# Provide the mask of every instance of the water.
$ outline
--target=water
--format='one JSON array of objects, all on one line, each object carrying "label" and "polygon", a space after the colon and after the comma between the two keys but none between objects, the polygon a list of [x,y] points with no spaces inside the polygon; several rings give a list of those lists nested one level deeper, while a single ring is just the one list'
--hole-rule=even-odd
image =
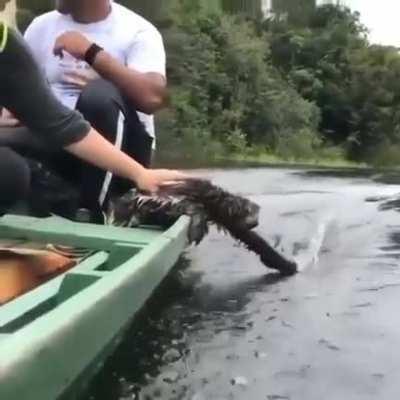
[{"label": "water", "polygon": [[188,252],[136,321],[125,341],[92,385],[84,400],[166,399],[210,400],[236,399],[345,400],[392,399],[397,397],[400,363],[396,353],[400,343],[399,303],[400,299],[400,202],[396,201],[400,188],[400,179],[395,175],[387,177],[366,173],[356,176],[345,171],[333,173],[275,169],[198,171],[229,190],[244,194],[260,204],[262,209],[258,231],[287,256],[297,259],[302,271],[295,277],[283,279],[263,266],[254,255],[237,246],[231,239],[214,232],[198,247]]}]

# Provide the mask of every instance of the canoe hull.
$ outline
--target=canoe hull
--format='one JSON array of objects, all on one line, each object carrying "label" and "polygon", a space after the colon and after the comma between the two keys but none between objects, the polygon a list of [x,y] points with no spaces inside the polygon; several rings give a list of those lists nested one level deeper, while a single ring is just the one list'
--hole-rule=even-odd
[{"label": "canoe hull", "polygon": [[0,334],[0,398],[10,400],[54,400],[66,396],[78,382],[84,382],[103,365],[104,359],[120,341],[122,332],[158,286],[178,260],[187,243],[187,219],[183,218],[169,230],[161,234],[135,256],[121,265],[114,272],[80,271],[69,273],[63,280],[58,291],[64,293],[56,308],[11,334]]}]

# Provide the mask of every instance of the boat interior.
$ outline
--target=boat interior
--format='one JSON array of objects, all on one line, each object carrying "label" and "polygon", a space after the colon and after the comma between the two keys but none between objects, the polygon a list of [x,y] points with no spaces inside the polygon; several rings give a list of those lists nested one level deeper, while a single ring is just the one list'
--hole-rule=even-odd
[{"label": "boat interior", "polygon": [[83,290],[101,279],[106,279],[111,273],[136,256],[150,243],[165,232],[157,227],[143,227],[139,229],[132,229],[76,223],[62,218],[54,217],[40,219],[10,215],[0,218],[0,338],[14,332],[65,301],[78,292]]}]

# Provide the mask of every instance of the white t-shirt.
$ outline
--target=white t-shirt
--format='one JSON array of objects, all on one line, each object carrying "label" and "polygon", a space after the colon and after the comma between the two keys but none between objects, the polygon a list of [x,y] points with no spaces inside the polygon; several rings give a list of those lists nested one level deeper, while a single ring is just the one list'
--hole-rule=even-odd
[{"label": "white t-shirt", "polygon": [[[154,72],[166,76],[166,57],[162,37],[158,30],[149,22],[134,12],[119,4],[111,2],[112,10],[106,19],[99,22],[88,24],[77,23],[68,15],[64,15],[56,11],[49,12],[38,17],[34,20],[25,32],[25,37],[33,52],[35,57],[42,68],[56,96],[68,107],[75,108],[81,89],[77,86],[67,81],[68,73],[76,71],[82,74],[96,74],[86,62],[77,60],[67,54],[61,59],[53,54],[54,43],[58,36],[67,31],[79,31],[89,39],[101,46],[109,53],[125,65],[143,73]],[[149,134],[154,138],[154,116],[138,112],[139,117]]]}]

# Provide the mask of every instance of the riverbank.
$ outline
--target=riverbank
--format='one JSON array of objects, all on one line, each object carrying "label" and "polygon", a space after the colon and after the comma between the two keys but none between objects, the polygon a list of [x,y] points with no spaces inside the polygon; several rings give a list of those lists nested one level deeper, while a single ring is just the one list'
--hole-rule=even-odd
[{"label": "riverbank", "polygon": [[267,153],[263,153],[255,155],[247,154],[228,154],[210,157],[199,157],[197,152],[193,157],[186,155],[187,156],[174,155],[161,152],[155,156],[154,167],[185,168],[199,168],[222,167],[271,167],[290,168],[294,167],[298,168],[339,169],[354,169],[361,170],[373,168],[365,163],[359,163],[347,160],[344,158],[322,158],[318,157],[312,158],[285,158],[275,155]]},{"label": "riverbank", "polygon": [[276,155],[265,153],[266,154],[252,155],[248,155],[234,154],[222,159],[226,161],[248,163],[252,163],[258,165],[266,165],[291,166],[302,167],[300,166],[309,167],[332,168],[352,168],[363,169],[369,166],[365,163],[358,163],[341,158],[330,158],[326,159],[318,157],[312,158],[284,158]]}]

